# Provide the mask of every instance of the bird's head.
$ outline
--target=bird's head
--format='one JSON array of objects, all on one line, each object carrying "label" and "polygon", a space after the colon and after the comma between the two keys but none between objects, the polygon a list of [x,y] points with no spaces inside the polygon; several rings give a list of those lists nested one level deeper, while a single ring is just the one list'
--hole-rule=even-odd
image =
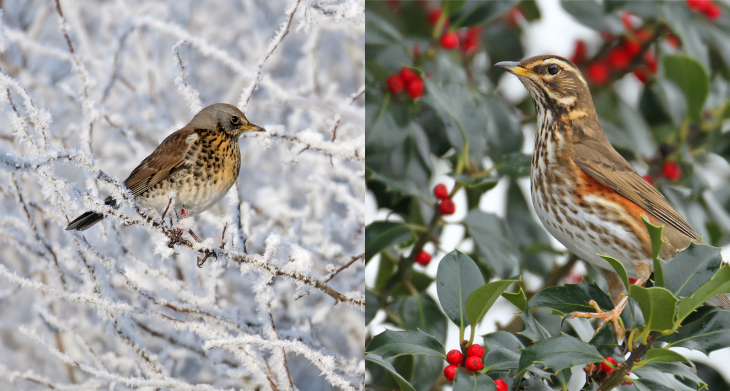
[{"label": "bird's head", "polygon": [[263,127],[250,123],[244,114],[235,106],[223,103],[217,103],[206,107],[199,112],[193,119],[188,126],[201,129],[219,129],[225,132],[230,136],[237,139],[242,133],[249,131],[266,131]]},{"label": "bird's head", "polygon": [[585,79],[577,66],[570,61],[562,57],[550,55],[542,55],[528,58],[520,62],[500,62],[495,65],[517,76],[529,92],[537,107],[553,111],[577,110],[590,111],[594,110],[590,92]]}]

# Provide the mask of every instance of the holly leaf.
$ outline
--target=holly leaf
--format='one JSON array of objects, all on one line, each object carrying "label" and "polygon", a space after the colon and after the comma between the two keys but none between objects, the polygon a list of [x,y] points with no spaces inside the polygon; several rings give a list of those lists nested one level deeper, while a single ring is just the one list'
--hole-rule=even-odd
[{"label": "holly leaf", "polygon": [[636,285],[629,285],[629,296],[635,299],[639,305],[643,315],[645,323],[645,327],[651,330],[664,330],[673,329],[675,317],[675,308],[678,300],[667,288],[657,287],[646,288]]},{"label": "holly leaf", "polygon": [[464,221],[470,235],[474,241],[479,255],[480,263],[492,270],[499,276],[503,278],[507,278],[519,274],[519,259],[517,247],[515,242],[509,233],[506,223],[496,215],[485,213],[477,209],[473,209],[469,213]]},{"label": "holly leaf", "polygon": [[690,297],[682,297],[677,308],[677,324],[681,324],[682,320],[695,310],[698,307],[711,298],[720,294],[725,294],[730,293],[730,265],[724,263],[710,280],[701,285]]},{"label": "holly leaf", "polygon": [[622,263],[617,260],[613,258],[608,256],[604,256],[599,254],[603,259],[607,261],[618,275],[622,281],[625,287],[629,287],[630,286],[628,274],[625,268]]},{"label": "holly leaf", "polygon": [[642,217],[643,221],[649,233],[652,249],[654,280],[654,286],[663,287],[665,286],[665,280],[662,263],[659,257],[661,252],[664,241],[662,237],[663,226],[655,226],[648,221],[646,217]]},{"label": "holly leaf", "polygon": [[382,367],[388,371],[398,384],[402,391],[416,391],[412,385],[401,375],[397,372],[390,362],[386,361],[380,356],[376,354],[370,353],[366,353],[365,358],[366,361]]},{"label": "holly leaf", "polygon": [[730,311],[723,311],[715,309],[715,310],[692,322],[680,327],[675,333],[658,338],[657,341],[668,342],[667,347],[684,347],[700,351],[708,355],[712,352],[726,347],[730,347]]},{"label": "holly leaf", "polygon": [[682,251],[678,252],[674,259],[664,265],[665,275],[665,287],[672,292],[675,296],[680,298],[693,294],[703,284],[710,280],[722,265],[721,249],[706,245],[699,245],[692,243],[689,247]]},{"label": "holly leaf", "polygon": [[603,361],[603,357],[594,347],[587,343],[583,342],[576,338],[564,334],[559,336],[548,338],[537,342],[521,351],[518,372],[523,374],[532,364],[541,363],[547,368],[551,368],[556,372],[566,368]]},{"label": "holly leaf", "polygon": [[506,279],[487,283],[470,294],[465,303],[466,317],[470,325],[477,325],[497,299],[504,291],[508,287],[514,282],[519,280],[510,279]]},{"label": "holly leaf", "polygon": [[642,360],[635,364],[634,368],[638,369],[639,368],[649,363],[655,363],[662,362],[660,363],[675,362],[682,362],[691,365],[691,362],[687,358],[680,354],[667,348],[653,348],[648,351],[643,360]]},{"label": "holly leaf", "polygon": [[448,321],[438,305],[432,297],[425,292],[421,292],[417,295],[395,297],[393,301],[390,305],[390,312],[398,314],[399,326],[407,330],[420,330],[434,336],[438,341],[443,342],[446,340],[446,333],[448,325]]},{"label": "holly leaf", "polygon": [[525,311],[527,307],[527,301],[526,296],[521,285],[518,292],[502,292],[502,296],[522,311]]},{"label": "holly leaf", "polygon": [[387,330],[375,336],[367,347],[366,351],[384,358],[398,357],[404,355],[415,355],[436,356],[446,358],[444,346],[434,337],[421,331],[400,331]]},{"label": "holly leaf", "polygon": [[365,237],[366,246],[365,251],[366,262],[370,260],[375,255],[399,243],[405,242],[411,238],[412,232],[409,226],[401,222],[377,221],[366,226]]},{"label": "holly leaf", "polygon": [[379,301],[376,295],[366,288],[365,297],[366,295],[365,312],[365,325],[369,324],[375,316],[380,307],[379,306]]},{"label": "holly leaf", "polygon": [[584,279],[578,284],[568,284],[561,286],[555,286],[544,288],[532,297],[529,302],[530,308],[549,308],[564,314],[568,314],[575,311],[588,312],[595,312],[594,308],[587,303],[591,300],[595,300],[601,309],[608,310],[613,309],[613,304],[608,296],[593,282],[589,283]]},{"label": "holly leaf", "polygon": [[525,331],[518,333],[533,341],[539,341],[551,337],[550,333],[533,317],[528,306],[523,313],[519,315],[525,324]]},{"label": "holly leaf", "polygon": [[[486,24],[500,16],[515,4],[518,2],[515,0],[505,1],[469,2],[461,11],[461,12],[451,18],[451,24],[453,28],[474,26],[475,25]],[[450,3],[447,1],[443,3]]]},{"label": "holly leaf", "polygon": [[455,391],[496,391],[496,387],[493,380],[488,375],[481,373],[468,373],[462,369],[457,371],[452,390]]},{"label": "holly leaf", "polygon": [[458,326],[463,328],[470,324],[466,316],[465,304],[468,297],[478,288],[482,286],[485,282],[480,270],[474,261],[468,256],[458,251],[453,251],[442,258],[438,266],[437,275],[437,292],[440,303],[447,316]]},{"label": "holly leaf", "polygon": [[688,114],[693,121],[701,121],[704,104],[709,94],[710,85],[708,75],[703,66],[696,60],[686,55],[678,54],[668,54],[661,57],[665,72],[665,78],[675,83],[683,92],[686,98],[688,109]]}]

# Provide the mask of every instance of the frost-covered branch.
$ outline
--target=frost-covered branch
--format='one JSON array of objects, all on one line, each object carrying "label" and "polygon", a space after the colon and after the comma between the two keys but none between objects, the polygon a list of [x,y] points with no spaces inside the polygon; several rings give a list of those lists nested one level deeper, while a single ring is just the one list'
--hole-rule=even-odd
[{"label": "frost-covered branch", "polygon": [[[4,318],[0,331],[15,337],[13,344],[0,344],[0,389],[104,390],[109,389],[258,389],[264,391],[304,389],[358,389],[363,384],[364,238],[364,103],[357,94],[364,83],[363,27],[357,15],[364,16],[363,0],[345,0],[343,6],[292,0],[273,0],[261,3],[229,1],[206,3],[205,12],[182,5],[153,0],[97,3],[93,8],[71,0],[31,0],[23,7],[5,7],[0,25],[0,114],[6,126],[0,128],[0,304]],[[245,90],[246,117],[270,130],[240,139],[241,170],[234,188],[212,208],[196,216],[179,219],[181,203],[170,202],[167,214],[140,206],[122,180],[171,133],[185,125],[205,102],[239,102]],[[85,232],[65,231],[68,222],[88,210],[106,217]],[[203,349],[205,342],[251,337],[256,340],[220,349]],[[330,53],[322,38],[342,52],[336,62],[319,62]],[[107,195],[118,201],[113,208],[105,202]],[[207,256],[207,262],[199,269],[196,261]],[[310,377],[311,370],[328,376]]]},{"label": "frost-covered branch", "polygon": [[179,48],[187,42],[186,40],[181,40],[173,46],[172,50],[173,54],[173,61],[176,61],[180,68],[180,73],[175,79],[175,83],[178,87],[178,91],[188,104],[191,113],[195,114],[199,112],[203,107],[199,97],[199,92],[189,86],[185,78],[185,67],[179,53]]},{"label": "frost-covered branch", "polygon": [[337,364],[335,358],[331,356],[326,356],[307,347],[299,341],[290,341],[286,340],[270,341],[259,336],[249,335],[249,336],[226,339],[219,339],[206,341],[203,348],[207,350],[214,348],[230,349],[239,345],[246,345],[251,344],[264,346],[269,349],[282,348],[300,355],[304,356],[313,363],[332,384],[344,390],[352,391],[356,390],[351,384],[334,373]]},{"label": "frost-covered branch", "polygon": [[286,11],[288,15],[288,20],[282,24],[280,28],[275,35],[270,41],[266,50],[257,63],[253,79],[247,87],[243,89],[241,96],[238,103],[238,107],[244,112],[246,112],[251,96],[258,86],[264,65],[269,58],[278,47],[289,32],[290,27],[295,14],[302,0],[297,0],[293,7]]}]

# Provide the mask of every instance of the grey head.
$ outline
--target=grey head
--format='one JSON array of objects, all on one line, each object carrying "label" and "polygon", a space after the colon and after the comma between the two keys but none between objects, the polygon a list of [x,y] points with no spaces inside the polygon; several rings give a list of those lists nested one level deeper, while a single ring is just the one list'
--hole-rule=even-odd
[{"label": "grey head", "polygon": [[196,129],[219,129],[226,132],[229,136],[235,139],[239,137],[243,132],[252,131],[266,131],[263,127],[254,124],[248,121],[245,115],[235,106],[224,103],[215,103],[204,108],[191,120],[187,126]]}]

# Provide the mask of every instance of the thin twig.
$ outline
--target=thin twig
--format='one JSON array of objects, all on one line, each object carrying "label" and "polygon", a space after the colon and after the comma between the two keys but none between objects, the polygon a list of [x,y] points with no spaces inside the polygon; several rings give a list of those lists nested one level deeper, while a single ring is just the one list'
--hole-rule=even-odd
[{"label": "thin twig", "polygon": [[270,44],[268,49],[260,59],[257,64],[254,78],[250,84],[243,91],[238,105],[244,113],[245,112],[252,94],[256,89],[260,81],[263,67],[266,62],[289,32],[290,27],[301,0],[297,0],[297,1],[292,10],[287,12],[290,14],[288,20],[277,33]]}]

